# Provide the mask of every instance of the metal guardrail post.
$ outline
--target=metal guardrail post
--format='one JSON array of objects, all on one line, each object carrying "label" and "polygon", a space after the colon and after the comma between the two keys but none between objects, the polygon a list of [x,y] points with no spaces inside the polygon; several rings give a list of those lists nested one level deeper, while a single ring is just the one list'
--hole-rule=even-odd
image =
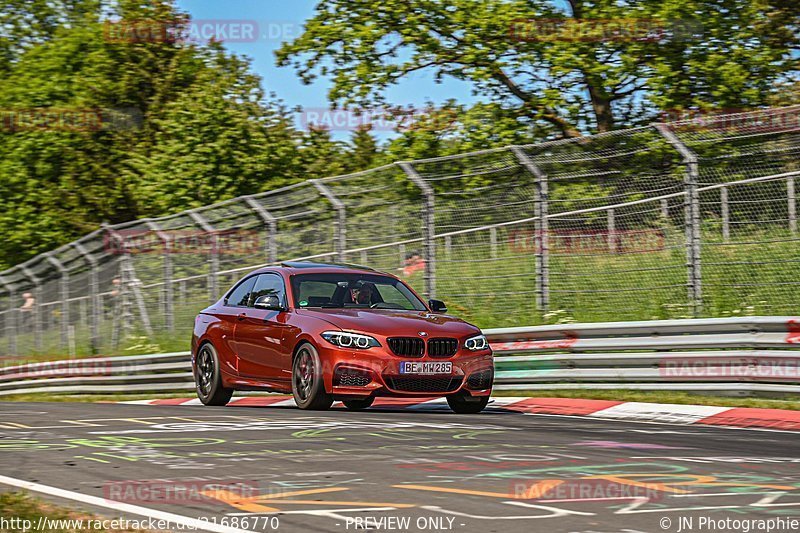
[{"label": "metal guardrail post", "polygon": [[340,261],[345,261],[346,239],[346,208],[344,203],[325,185],[318,179],[309,180],[322,196],[331,203],[337,214],[337,217],[334,224],[335,245],[335,251]]},{"label": "metal guardrail post", "polygon": [[679,152],[686,166],[685,177],[685,228],[687,252],[688,282],[688,297],[694,308],[694,314],[698,317],[702,312],[702,286],[700,225],[701,221],[698,187],[699,174],[698,159],[697,155],[685,145],[666,123],[654,124],[656,130]]},{"label": "metal guardrail post", "polygon": [[408,162],[402,162],[397,164],[404,172],[409,179],[420,189],[425,200],[425,204],[422,217],[423,223],[423,239],[425,250],[425,263],[424,278],[425,288],[424,293],[427,298],[436,298],[436,254],[435,231],[435,193],[433,189],[419,174],[413,166],[413,164]]},{"label": "metal guardrail post", "polygon": [[209,299],[212,304],[218,299],[218,283],[219,261],[219,240],[215,229],[204,217],[194,210],[186,211],[194,222],[205,231],[209,233],[213,236],[213,246],[210,255],[209,280],[208,286],[209,290]]},{"label": "metal guardrail post", "polygon": [[269,263],[277,263],[277,219],[265,208],[252,197],[244,197],[245,203],[260,217],[267,227],[267,237],[265,245],[266,257]]},{"label": "metal guardrail post", "polygon": [[536,300],[537,308],[542,311],[547,311],[549,307],[550,294],[549,285],[549,224],[548,201],[548,177],[530,158],[521,147],[514,146],[510,148],[520,163],[535,178],[534,199],[534,214],[536,218],[534,222],[534,229],[536,284]]},{"label": "metal guardrail post", "polygon": [[94,354],[99,352],[99,325],[100,311],[98,272],[98,260],[94,258],[78,240],[71,244],[81,255],[89,266],[89,280],[90,314],[89,322],[90,334],[90,352]]},{"label": "metal guardrail post", "polygon": [[41,279],[37,276],[28,268],[27,264],[23,263],[19,267],[25,276],[30,280],[34,287],[32,291],[34,298],[34,304],[31,312],[33,321],[34,343],[36,350],[41,350],[43,346],[42,331],[41,315],[40,311],[41,307]]},{"label": "metal guardrail post", "polygon": [[157,237],[162,240],[164,246],[163,257],[163,264],[164,286],[163,293],[164,297],[163,306],[163,311],[165,319],[165,326],[167,331],[174,331],[174,298],[173,275],[172,249],[170,236],[158,226],[159,225],[150,219],[144,222],[150,229],[154,231]]},{"label": "metal guardrail post", "polygon": [[8,295],[8,310],[6,311],[7,315],[5,319],[5,327],[8,345],[9,355],[16,355],[17,350],[16,337],[16,319],[17,307],[14,302],[14,289],[13,284],[9,283],[5,278],[0,277],[0,282],[5,288]]},{"label": "metal guardrail post", "polygon": [[47,261],[51,263],[60,273],[61,321],[61,348],[67,348],[69,340],[69,325],[70,321],[69,314],[69,270],[58,260],[53,256],[52,252],[46,252],[43,255]]}]

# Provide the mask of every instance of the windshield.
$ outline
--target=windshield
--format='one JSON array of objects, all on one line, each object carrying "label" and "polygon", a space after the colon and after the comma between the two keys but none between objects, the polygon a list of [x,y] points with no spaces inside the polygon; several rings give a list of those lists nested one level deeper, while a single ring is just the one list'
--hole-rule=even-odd
[{"label": "windshield", "polygon": [[296,308],[360,308],[411,310],[425,311],[426,307],[405,284],[396,279],[386,276],[362,273],[327,273],[323,274],[302,274],[292,276],[292,286]]}]

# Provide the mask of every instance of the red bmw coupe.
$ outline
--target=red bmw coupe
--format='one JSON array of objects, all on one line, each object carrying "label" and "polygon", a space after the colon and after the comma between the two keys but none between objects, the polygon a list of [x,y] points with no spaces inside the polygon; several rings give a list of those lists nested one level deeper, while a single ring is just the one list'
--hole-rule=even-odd
[{"label": "red bmw coupe", "polygon": [[192,364],[198,397],[206,405],[226,405],[235,390],[291,391],[298,406],[303,409],[328,409],[336,399],[352,410],[367,409],[378,396],[411,397],[446,396],[450,408],[457,413],[479,413],[488,403],[493,381],[493,356],[487,340],[475,326],[447,314],[443,301],[431,300],[427,304],[399,278],[364,267],[302,262],[294,262],[256,270],[242,279],[219,300],[196,316],[192,342]]}]

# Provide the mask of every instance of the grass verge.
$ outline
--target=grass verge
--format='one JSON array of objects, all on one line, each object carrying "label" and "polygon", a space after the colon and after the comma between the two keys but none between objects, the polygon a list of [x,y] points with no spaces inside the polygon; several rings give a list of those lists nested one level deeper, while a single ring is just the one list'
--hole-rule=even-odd
[{"label": "grass verge", "polygon": [[[86,513],[48,503],[25,492],[0,492],[0,516],[4,519],[5,523],[0,522],[0,532],[23,531],[31,531],[36,530],[51,533],[84,533],[88,530],[121,533],[143,533],[151,530],[133,529],[120,529],[115,527],[127,525],[114,520],[110,520]],[[93,527],[99,524],[99,528]]]}]

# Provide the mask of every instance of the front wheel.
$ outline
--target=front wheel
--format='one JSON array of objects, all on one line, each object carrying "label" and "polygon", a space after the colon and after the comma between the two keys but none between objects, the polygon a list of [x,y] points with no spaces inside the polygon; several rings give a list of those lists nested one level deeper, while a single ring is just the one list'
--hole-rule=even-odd
[{"label": "front wheel", "polygon": [[313,410],[327,410],[333,404],[333,396],[327,393],[324,386],[322,366],[318,352],[311,344],[306,343],[301,346],[296,355],[293,363],[292,382],[292,391],[296,404],[300,409]]},{"label": "front wheel", "polygon": [[219,356],[211,343],[206,343],[200,349],[197,355],[196,364],[194,370],[194,375],[197,393],[198,397],[204,405],[217,406],[224,406],[229,402],[233,394],[233,389],[224,387],[222,381],[220,373]]},{"label": "front wheel", "polygon": [[372,405],[374,401],[374,397],[368,397],[370,398],[359,399],[355,399],[343,400],[344,406],[349,410],[357,411],[367,409]]},{"label": "front wheel", "polygon": [[473,414],[480,413],[488,404],[490,397],[489,395],[474,398],[460,395],[447,396],[447,402],[453,412],[460,414]]}]

